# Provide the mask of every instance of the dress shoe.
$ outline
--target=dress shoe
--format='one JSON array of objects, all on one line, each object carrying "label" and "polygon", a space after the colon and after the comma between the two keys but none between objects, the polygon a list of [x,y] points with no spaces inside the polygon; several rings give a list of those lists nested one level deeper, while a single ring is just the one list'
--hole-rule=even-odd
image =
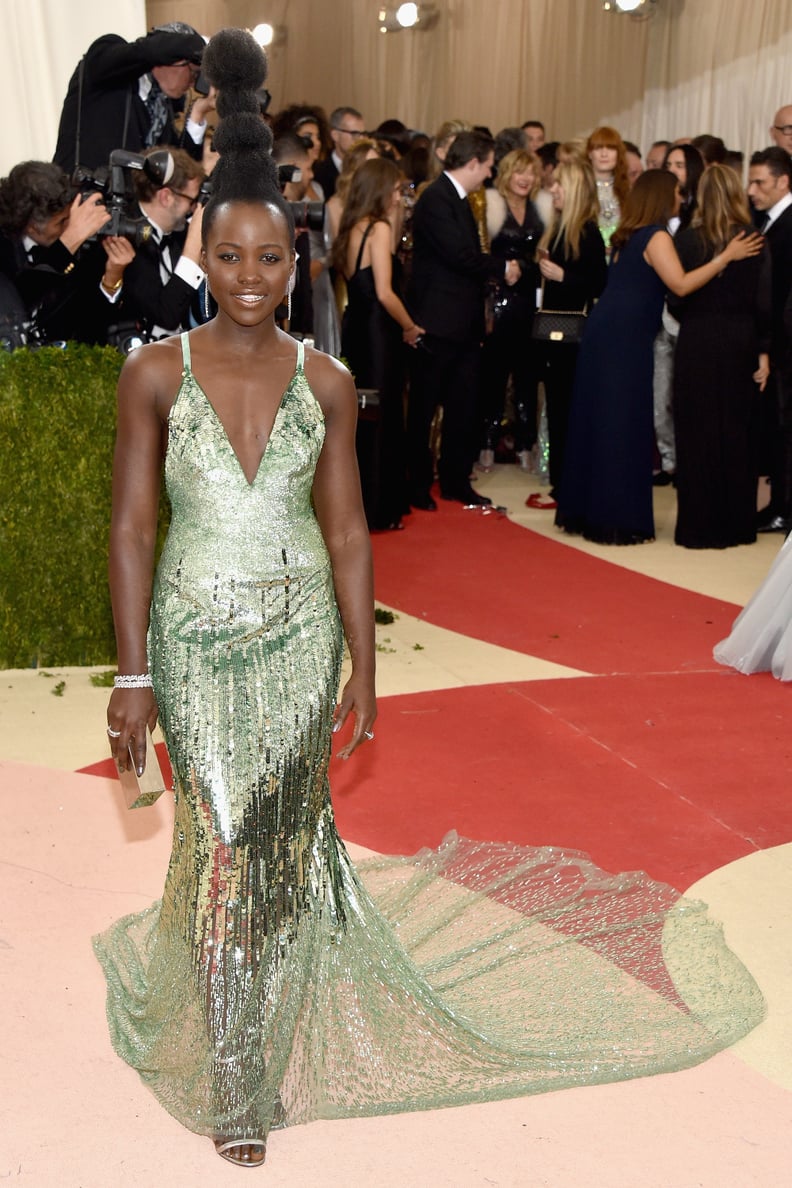
[{"label": "dress shoe", "polygon": [[527,507],[538,510],[551,510],[557,508],[557,502],[549,495],[543,495],[534,491],[525,501]]},{"label": "dress shoe", "polygon": [[767,523],[758,525],[757,530],[758,533],[778,533],[782,532],[786,534],[792,530],[792,521],[778,515],[770,519]]},{"label": "dress shoe", "polygon": [[441,493],[444,500],[461,502],[466,505],[473,506],[490,506],[492,501],[487,497],[479,494],[469,485],[457,491],[442,491]]},{"label": "dress shoe", "polygon": [[420,510],[433,511],[437,511],[437,503],[428,493],[413,496],[410,500],[411,506]]}]

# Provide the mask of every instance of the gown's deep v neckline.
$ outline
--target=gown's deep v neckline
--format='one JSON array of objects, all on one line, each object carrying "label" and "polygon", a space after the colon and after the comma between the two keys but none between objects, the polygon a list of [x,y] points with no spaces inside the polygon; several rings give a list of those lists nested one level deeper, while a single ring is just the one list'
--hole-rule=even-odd
[{"label": "gown's deep v neckline", "polygon": [[303,344],[298,341],[295,368],[278,402],[271,426],[252,479],[249,479],[238,453],[232,443],[226,427],[206,391],[192,370],[188,333],[184,332],[182,336],[183,370],[184,378],[190,377],[198,390],[221,432],[223,440],[234,460],[248,488],[254,488],[273,439],[277,433],[286,399],[295,382],[303,364]]}]

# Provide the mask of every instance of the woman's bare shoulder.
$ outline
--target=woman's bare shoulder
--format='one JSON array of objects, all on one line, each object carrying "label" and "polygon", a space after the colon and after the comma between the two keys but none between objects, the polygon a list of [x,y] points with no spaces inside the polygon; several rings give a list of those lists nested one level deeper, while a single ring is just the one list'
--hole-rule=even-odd
[{"label": "woman's bare shoulder", "polygon": [[310,347],[306,347],[305,352],[304,370],[313,393],[326,415],[341,403],[356,402],[357,398],[354,382],[348,368],[339,360],[330,355]]},{"label": "woman's bare shoulder", "polygon": [[153,343],[146,344],[132,351],[123,365],[119,381],[119,396],[124,399],[155,400],[161,411],[163,402],[169,407],[177,392],[183,367],[181,343],[178,335]]}]

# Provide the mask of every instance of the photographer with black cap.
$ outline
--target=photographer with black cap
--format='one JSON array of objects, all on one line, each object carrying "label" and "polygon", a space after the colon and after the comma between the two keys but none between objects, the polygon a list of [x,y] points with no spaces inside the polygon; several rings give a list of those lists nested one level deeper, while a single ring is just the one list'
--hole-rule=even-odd
[{"label": "photographer with black cap", "polygon": [[205,41],[191,25],[175,22],[158,27],[130,44],[116,34],[104,35],[91,45],[72,75],[62,110],[54,161],[70,174],[78,165],[93,170],[105,163],[114,149],[125,149],[138,153],[155,146],[180,146],[197,159],[201,157],[207,114],[214,109],[214,92],[199,96],[188,112],[182,133],[177,132],[173,118],[184,109],[184,95],[197,84]]},{"label": "photographer with black cap", "polygon": [[[15,288],[24,306],[25,313],[17,344],[63,340],[105,342],[107,324],[114,320],[114,307],[119,298],[124,269],[135,253],[127,239],[115,235],[102,237],[101,245],[93,238],[108,221],[108,212],[98,192],[83,198],[58,166],[48,162],[28,161],[16,165],[0,183],[0,271]],[[19,305],[11,301],[0,308],[0,316],[19,321]]]}]

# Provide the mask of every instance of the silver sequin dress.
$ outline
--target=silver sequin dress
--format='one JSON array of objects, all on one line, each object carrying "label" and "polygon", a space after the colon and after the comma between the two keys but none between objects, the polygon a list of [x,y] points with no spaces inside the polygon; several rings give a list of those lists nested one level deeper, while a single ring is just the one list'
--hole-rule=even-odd
[{"label": "silver sequin dress", "polygon": [[173,850],[162,899],[143,912],[123,918],[94,941],[108,981],[108,1016],[113,1045],[178,1119],[200,1134],[263,1138],[273,1125],[457,1104],[668,1071],[695,1063],[745,1034],[763,1016],[762,996],[703,908],[641,874],[606,875],[579,853],[470,842],[450,834],[439,850],[352,867],[334,826],[327,776],[342,641],[330,565],[311,502],[313,473],[324,439],[323,415],[303,373],[301,348],[257,476],[248,484],[216,413],[190,371],[189,338],[183,335],[184,376],[169,418],[166,482],[173,509],[170,533],[156,575],[150,627],[150,665],[176,783]]}]

